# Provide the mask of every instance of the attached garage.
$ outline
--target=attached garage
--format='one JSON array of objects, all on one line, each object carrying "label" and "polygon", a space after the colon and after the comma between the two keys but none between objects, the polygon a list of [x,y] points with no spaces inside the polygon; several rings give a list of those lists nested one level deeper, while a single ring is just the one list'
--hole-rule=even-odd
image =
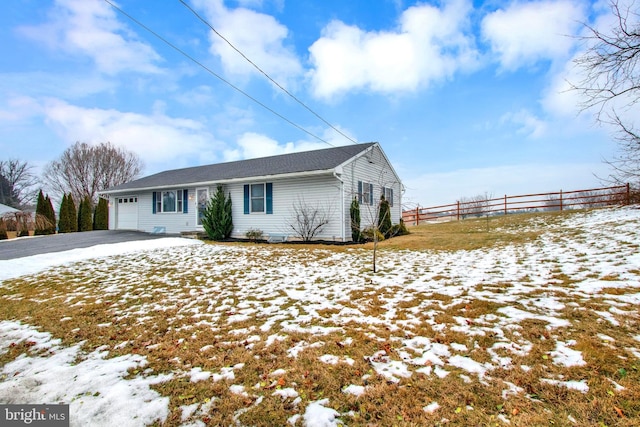
[{"label": "attached garage", "polygon": [[125,230],[138,230],[138,196],[128,196],[126,197],[119,197],[115,200],[117,204],[116,209],[116,229]]}]

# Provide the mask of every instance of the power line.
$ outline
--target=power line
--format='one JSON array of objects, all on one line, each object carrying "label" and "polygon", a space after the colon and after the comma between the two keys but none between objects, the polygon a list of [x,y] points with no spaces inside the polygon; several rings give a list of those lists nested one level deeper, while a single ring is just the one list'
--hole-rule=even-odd
[{"label": "power line", "polygon": [[184,51],[167,40],[150,28],[117,6],[109,0],[103,0],[120,13],[150,33],[175,50],[193,62],[201,67],[209,73],[217,78],[221,81],[270,112],[288,123],[294,127],[300,130],[314,138],[332,147],[334,146],[329,142],[307,130],[266,105],[230,82],[194,58]]},{"label": "power line", "polygon": [[281,90],[328,126],[356,145],[358,142],[347,135],[333,125],[309,107],[303,102],[272,78],[225,37],[221,34],[206,20],[189,5],[187,4],[185,0],[178,0],[188,9],[203,23],[207,26],[219,37],[223,40],[233,49],[239,54],[257,70]]}]

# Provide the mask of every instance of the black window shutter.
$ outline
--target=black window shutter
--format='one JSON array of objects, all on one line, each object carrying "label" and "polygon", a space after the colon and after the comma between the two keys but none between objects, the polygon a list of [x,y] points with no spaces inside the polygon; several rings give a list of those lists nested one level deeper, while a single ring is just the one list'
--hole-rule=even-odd
[{"label": "black window shutter", "polygon": [[183,213],[188,213],[188,189],[184,189],[183,192]]},{"label": "black window shutter", "polygon": [[155,214],[156,214],[156,208],[157,196],[156,192],[152,192],[152,213]]}]

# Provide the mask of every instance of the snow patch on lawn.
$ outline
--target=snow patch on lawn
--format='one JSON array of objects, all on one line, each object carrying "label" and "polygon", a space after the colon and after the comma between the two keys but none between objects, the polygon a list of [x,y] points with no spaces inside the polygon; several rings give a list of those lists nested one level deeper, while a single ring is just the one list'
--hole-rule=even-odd
[{"label": "snow patch on lawn", "polygon": [[146,366],[146,358],[138,355],[128,355],[106,359],[107,352],[98,350],[86,354],[81,351],[81,344],[65,347],[61,345],[60,340],[51,338],[50,334],[41,332],[32,327],[11,321],[1,321],[0,326],[0,352],[5,353],[10,346],[25,343],[31,347],[29,352],[4,365],[0,374],[4,379],[0,384],[0,402],[7,404],[22,404],[38,402],[70,403],[70,417],[76,425],[107,426],[121,425],[142,426],[156,422],[164,422],[169,414],[169,400],[149,387],[171,379],[173,375],[144,376],[139,374],[127,379],[130,369],[138,370]]}]

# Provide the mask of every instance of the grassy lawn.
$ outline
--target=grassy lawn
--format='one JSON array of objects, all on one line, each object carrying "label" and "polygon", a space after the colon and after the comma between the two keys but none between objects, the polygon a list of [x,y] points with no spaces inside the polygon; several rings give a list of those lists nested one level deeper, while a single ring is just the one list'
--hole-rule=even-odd
[{"label": "grassy lawn", "polygon": [[[45,273],[5,281],[0,287],[0,321],[18,321],[59,338],[62,346],[79,345],[84,354],[103,350],[108,358],[134,354],[145,359],[145,368],[131,368],[122,382],[141,376],[171,375],[150,387],[169,400],[169,414],[162,425],[303,425],[312,403],[337,411],[336,419],[346,425],[556,425],[633,426],[640,420],[640,275],[638,253],[640,215],[605,210],[593,212],[526,214],[409,227],[412,234],[379,243],[378,274],[371,273],[371,245],[345,247],[250,244],[205,244],[96,259],[56,268]],[[50,357],[46,352],[27,340],[0,350],[0,368],[23,357]]]}]

